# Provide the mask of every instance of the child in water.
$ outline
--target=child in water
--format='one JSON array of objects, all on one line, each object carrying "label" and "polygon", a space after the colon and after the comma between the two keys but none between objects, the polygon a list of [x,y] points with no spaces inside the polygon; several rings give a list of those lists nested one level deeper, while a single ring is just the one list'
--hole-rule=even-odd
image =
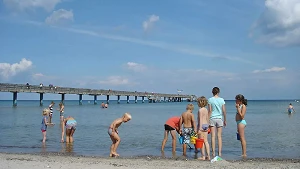
[{"label": "child in water", "polygon": [[59,109],[58,109],[60,113],[60,121],[62,122],[64,118],[64,105],[61,101],[59,104]]},{"label": "child in water", "polygon": [[[186,108],[186,112],[182,113],[180,120],[179,130],[181,134],[182,134],[184,138],[183,151],[183,155],[186,156],[186,149],[187,145],[185,145],[190,143],[190,139],[193,132],[195,132],[196,126],[196,125],[193,113],[192,113],[194,109],[194,105],[192,104],[188,104]],[[183,130],[181,129],[182,125],[183,123]]]},{"label": "child in water", "polygon": [[177,133],[179,133],[179,129],[180,117],[175,117],[177,116],[173,117],[172,117],[167,120],[164,126],[165,131],[164,132],[164,138],[162,142],[161,150],[163,153],[165,145],[168,139],[168,135],[170,132],[172,139],[172,152],[175,153],[176,147],[176,135],[175,131],[177,131]]},{"label": "child in water", "polygon": [[129,113],[125,113],[122,117],[117,119],[112,122],[108,129],[108,133],[111,139],[112,143],[111,147],[110,148],[110,157],[115,157],[119,156],[116,151],[118,147],[120,142],[120,138],[117,130],[119,126],[123,123],[125,123],[131,120],[132,117],[131,116]]},{"label": "child in water", "polygon": [[[198,131],[198,135],[200,139],[204,139],[204,145],[206,146],[201,149],[202,157],[197,159],[204,160],[210,160],[210,149],[208,141],[208,136],[209,122],[208,111],[206,107],[208,103],[207,99],[203,96],[199,98],[198,97],[197,102],[199,107],[198,116],[198,128],[197,126]],[[206,157],[205,154],[205,149],[206,151]],[[197,153],[197,150],[195,146],[196,151]]]},{"label": "child in water", "polygon": [[42,113],[43,116],[41,124],[41,130],[43,137],[43,141],[41,142],[45,143],[46,139],[46,135],[47,125],[51,124],[49,123],[48,122],[48,117],[50,113],[50,110],[48,109],[44,109]]},{"label": "child in water", "polygon": [[248,156],[246,154],[246,145],[245,132],[245,128],[247,124],[245,118],[246,111],[247,101],[243,95],[239,94],[235,97],[236,101],[236,109],[237,111],[235,119],[237,124],[237,130],[240,138],[242,149],[242,156],[244,157]]},{"label": "child in water", "polygon": [[290,114],[294,112],[295,112],[295,111],[291,103],[290,102],[288,109],[287,107],[288,113],[290,113]]},{"label": "child in water", "polygon": [[73,138],[74,133],[76,129],[77,122],[73,117],[69,116],[70,117],[65,118],[61,124],[62,131],[61,142],[64,142],[64,133],[66,133],[66,143],[73,143],[74,139]]}]

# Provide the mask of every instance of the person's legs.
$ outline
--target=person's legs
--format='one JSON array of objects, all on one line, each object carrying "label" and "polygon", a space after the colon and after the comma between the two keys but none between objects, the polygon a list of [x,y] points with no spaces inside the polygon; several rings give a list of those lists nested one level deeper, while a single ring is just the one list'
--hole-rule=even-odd
[{"label": "person's legs", "polygon": [[66,143],[69,143],[70,141],[70,139],[71,129],[66,129]]},{"label": "person's legs", "polygon": [[222,119],[215,119],[217,129],[218,145],[218,156],[222,156],[222,129],[224,124]]},{"label": "person's legs", "polygon": [[76,129],[74,128],[71,129],[70,138],[70,143],[73,143],[74,139],[73,140],[73,135]]},{"label": "person's legs", "polygon": [[168,135],[169,131],[167,130],[165,130],[164,133],[164,138],[162,142],[161,151],[164,151],[164,148],[166,143],[168,139]]},{"label": "person's legs", "polygon": [[183,146],[183,156],[186,156],[186,149],[187,145],[186,144],[188,143],[184,143]]},{"label": "person's legs", "polygon": [[211,120],[210,118],[210,125],[211,135],[211,139],[212,153],[213,158],[215,155],[215,140],[216,130],[215,123],[212,118]]},{"label": "person's legs", "polygon": [[115,143],[113,151],[113,155],[118,156],[120,155],[116,152],[116,151],[120,143],[120,139],[119,135],[115,132],[113,132],[112,135],[115,140]]},{"label": "person's legs", "polygon": [[247,156],[246,153],[246,146],[245,131],[244,133],[245,129],[245,124],[241,123],[239,123],[238,126],[238,132],[240,136],[240,138],[242,149],[242,156],[246,157]]},{"label": "person's legs", "polygon": [[42,131],[43,139],[43,141],[41,142],[45,143],[46,139],[46,131]]},{"label": "person's legs", "polygon": [[113,136],[110,135],[110,136],[112,143],[110,149],[110,155],[108,156],[113,157],[114,153],[114,148],[116,141]]},{"label": "person's legs", "polygon": [[217,130],[218,144],[218,156],[222,156],[222,127],[218,127]]},{"label": "person's legs", "polygon": [[[202,157],[197,159],[205,160],[205,149],[204,145],[201,149],[201,153]],[[204,139],[204,134],[205,132],[200,131],[199,135],[200,133],[200,137],[198,138],[203,139]]]},{"label": "person's legs", "polygon": [[175,130],[171,130],[170,132],[172,137],[172,152],[174,153],[176,150],[176,131]]},{"label": "person's legs", "polygon": [[210,147],[208,141],[208,132],[204,132],[204,136],[203,134],[204,138],[204,143],[206,151],[206,159],[209,160],[210,160]]}]

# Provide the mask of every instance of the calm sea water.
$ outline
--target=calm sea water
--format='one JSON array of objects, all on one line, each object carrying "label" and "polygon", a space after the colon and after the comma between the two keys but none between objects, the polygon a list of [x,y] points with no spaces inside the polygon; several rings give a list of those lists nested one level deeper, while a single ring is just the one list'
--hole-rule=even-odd
[{"label": "calm sea water", "polygon": [[[60,143],[60,129],[58,124],[53,127],[48,127],[47,134],[47,142],[44,148],[41,143],[42,137],[40,129],[41,117],[42,119],[41,110],[49,105],[51,101],[44,101],[44,107],[39,107],[39,101],[18,101],[18,107],[12,108],[12,101],[0,101],[0,152],[23,152],[27,153],[50,152],[63,152],[69,154],[93,156],[108,156],[111,143],[110,139],[107,133],[107,128],[113,120],[121,116],[125,112],[131,112],[133,119],[129,122],[124,124],[118,129],[122,141],[117,151],[123,156],[138,156],[149,155],[160,156],[160,148],[164,130],[163,126],[166,120],[170,117],[180,115],[185,109],[187,102],[175,103],[136,103],[126,104],[125,102],[118,104],[112,100],[109,109],[102,109],[99,104],[102,101],[98,101],[98,105],[93,105],[92,102],[84,101],[84,105],[79,106],[77,101],[65,101],[65,115],[74,116],[78,123],[77,129],[74,136],[75,141],[73,147],[66,147],[65,143]],[[300,114],[296,112],[294,115],[290,116],[286,113],[286,109],[289,103],[293,104],[296,111],[300,112],[300,104],[294,101],[249,101],[249,104],[246,116],[247,124],[246,130],[247,148],[247,153],[250,158],[260,157],[275,158],[300,158]],[[226,159],[238,159],[241,154],[241,149],[240,142],[236,140],[235,106],[233,101],[226,101],[227,115],[227,122],[228,126],[223,130],[223,157]],[[59,124],[59,114],[57,110],[59,101],[56,101],[53,118],[54,123]],[[165,151],[165,155],[171,157],[171,138],[169,138]],[[182,155],[182,149],[181,145],[177,144],[177,155]],[[194,152],[190,151],[187,156],[193,158]]]}]

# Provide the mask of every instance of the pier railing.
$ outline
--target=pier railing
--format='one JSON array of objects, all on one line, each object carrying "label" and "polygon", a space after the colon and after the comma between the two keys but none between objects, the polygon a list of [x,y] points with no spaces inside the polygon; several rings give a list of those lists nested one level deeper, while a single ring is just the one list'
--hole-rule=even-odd
[{"label": "pier railing", "polygon": [[153,97],[151,96],[158,97],[167,97],[172,98],[170,97],[185,98],[192,98],[194,95],[171,94],[155,93],[142,92],[134,91],[126,91],[114,90],[94,89],[76,88],[66,87],[46,86],[33,85],[17,84],[4,83],[0,83],[0,92],[14,92],[21,93],[19,92],[33,93],[51,93],[56,94],[54,93],[61,94],[73,94],[92,95],[96,95],[127,96],[148,97]]}]

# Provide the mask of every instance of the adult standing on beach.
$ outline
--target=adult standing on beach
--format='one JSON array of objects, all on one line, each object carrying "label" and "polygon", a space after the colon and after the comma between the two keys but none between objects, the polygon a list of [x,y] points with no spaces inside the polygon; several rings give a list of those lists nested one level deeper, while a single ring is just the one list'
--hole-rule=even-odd
[{"label": "adult standing on beach", "polygon": [[208,101],[208,108],[210,120],[209,120],[211,132],[211,140],[212,152],[213,158],[215,155],[215,137],[217,131],[218,143],[218,155],[221,156],[222,154],[222,129],[223,125],[225,128],[226,124],[226,113],[225,102],[223,98],[219,97],[220,90],[218,87],[214,87],[212,90],[213,97],[209,98]]},{"label": "adult standing on beach", "polygon": [[52,123],[53,107],[55,103],[52,101],[48,108],[49,108],[50,112],[49,117],[49,123]]}]

